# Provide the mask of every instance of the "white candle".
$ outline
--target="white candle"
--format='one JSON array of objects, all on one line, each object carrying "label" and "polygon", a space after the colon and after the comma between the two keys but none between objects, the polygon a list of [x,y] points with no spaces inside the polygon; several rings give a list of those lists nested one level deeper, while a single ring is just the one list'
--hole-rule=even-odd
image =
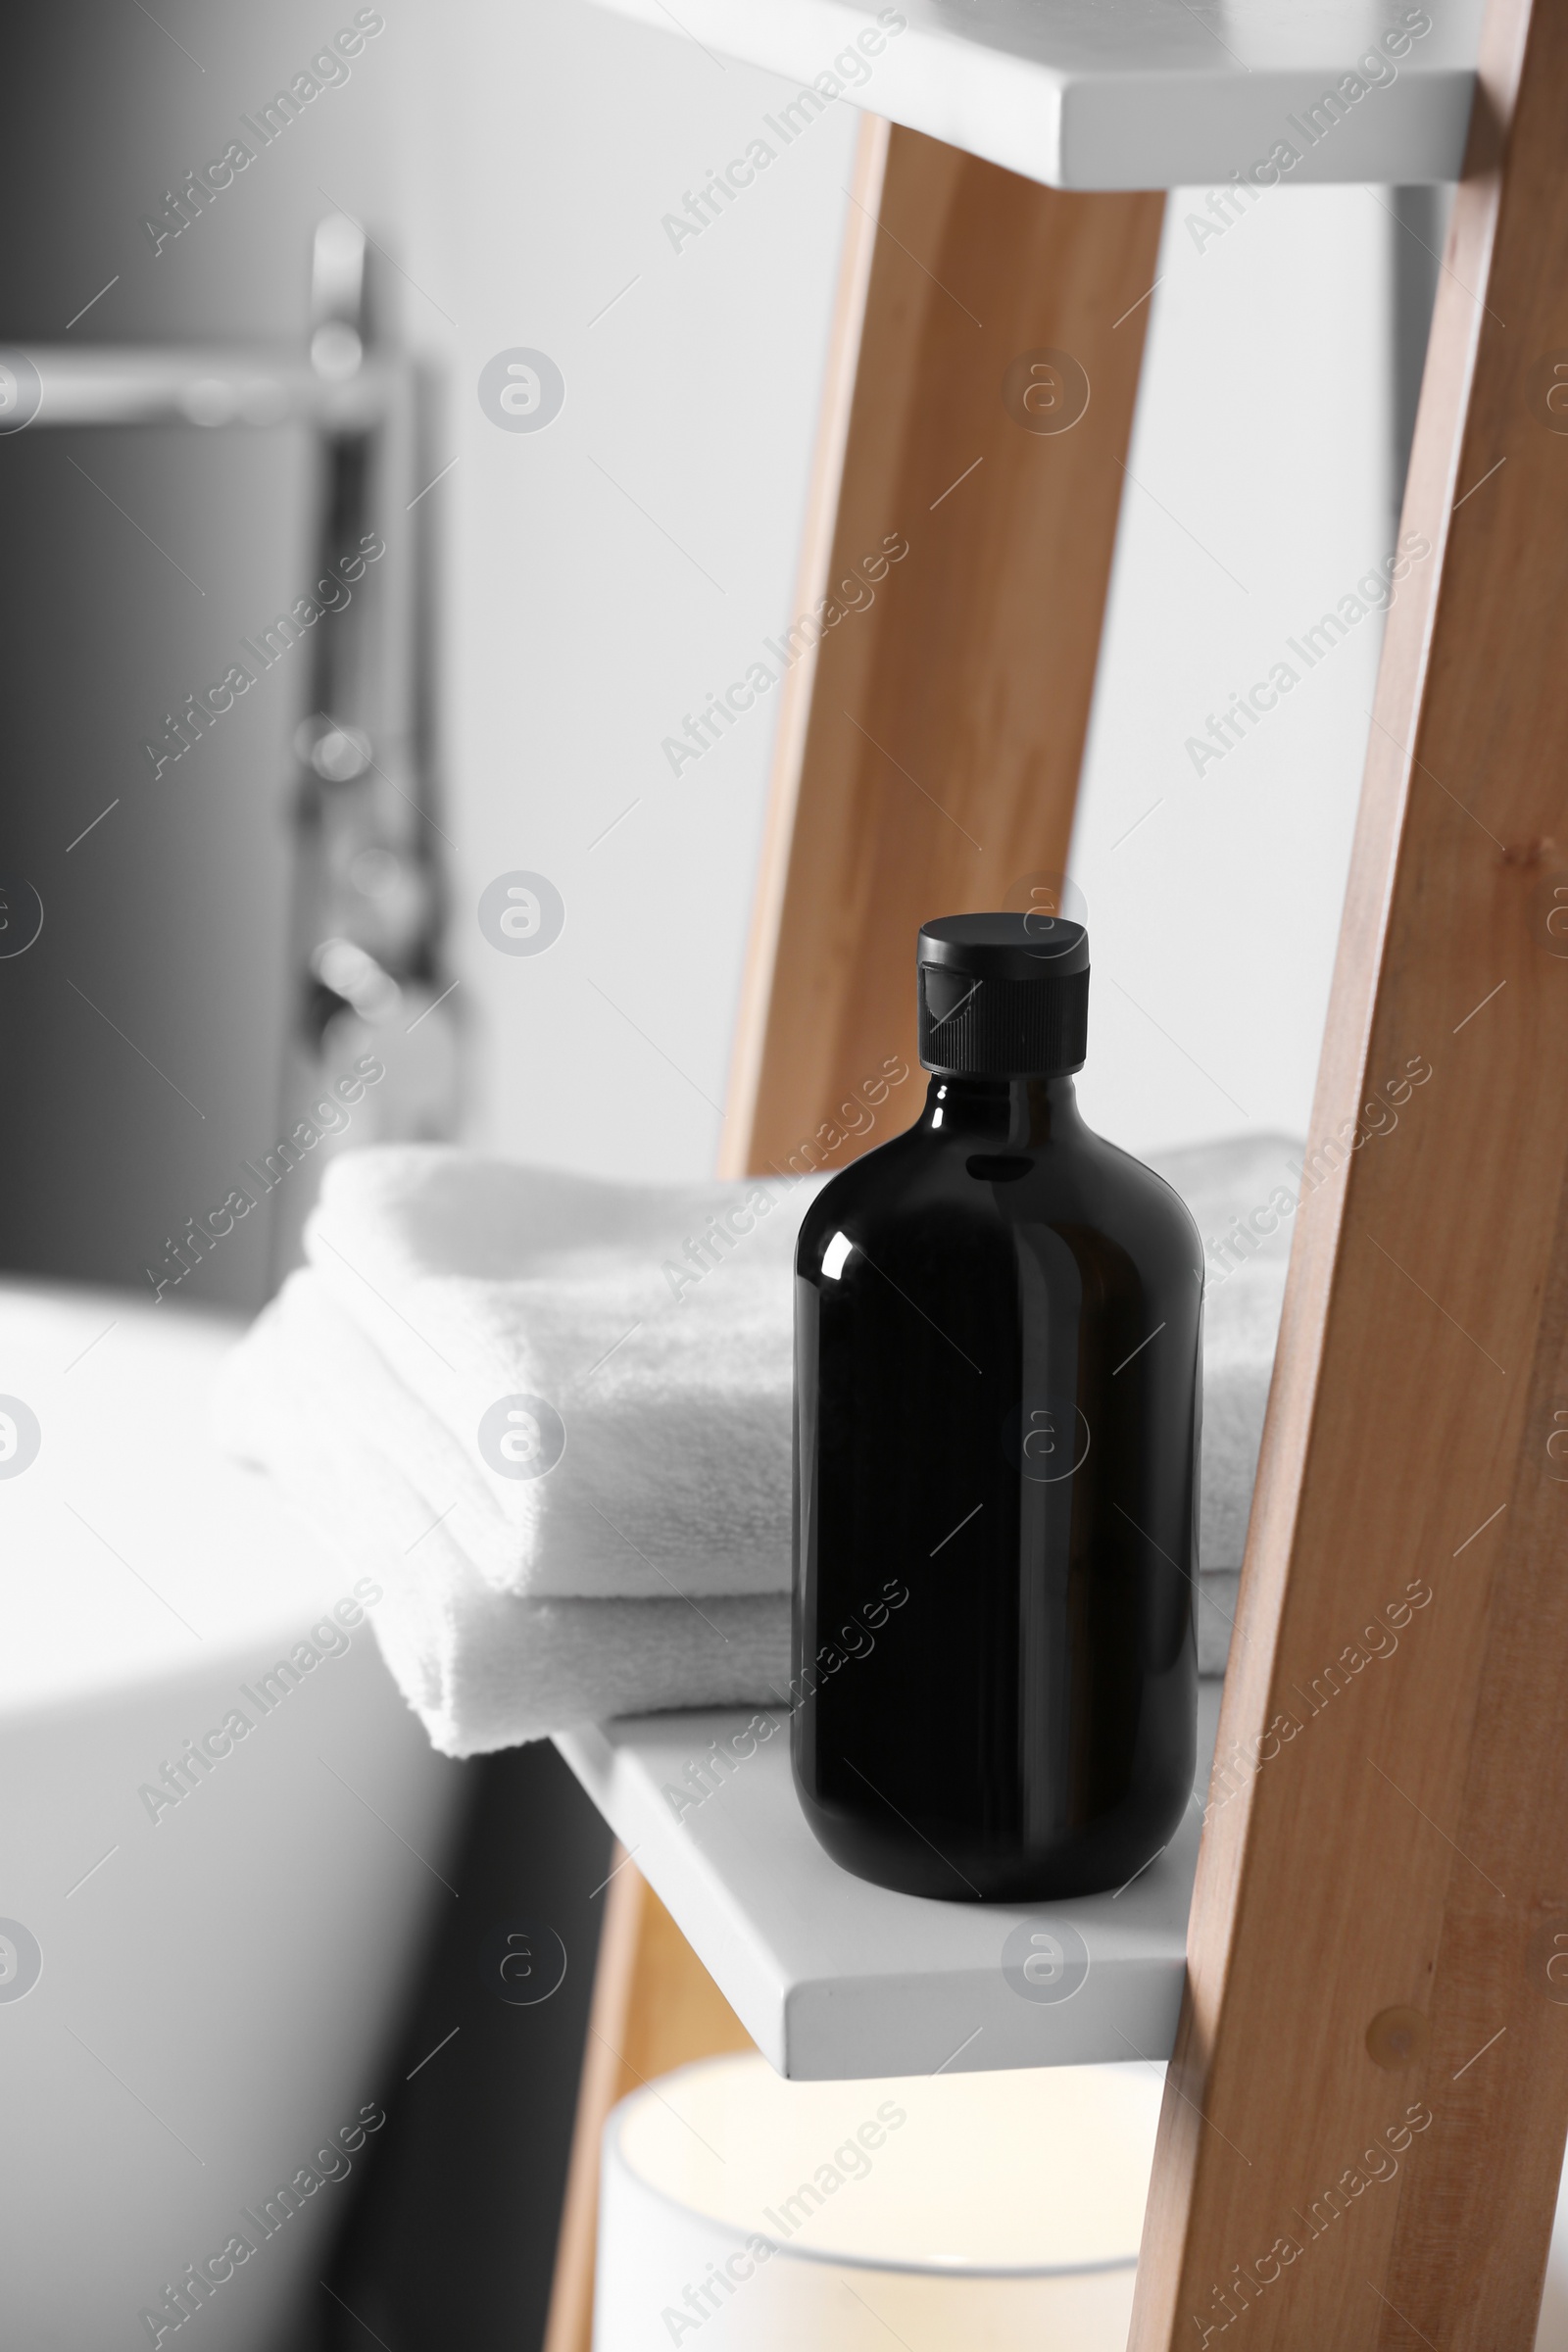
[{"label": "white candle", "polygon": [[886,2352],[895,2339],[923,2352],[1123,2352],[1164,2070],[1137,2064],[820,2083],[786,2082],[759,2056],[737,2056],[688,2067],[621,2102],[607,2125],[596,2306],[595,2352],[664,2352],[671,2344],[721,2352]]}]

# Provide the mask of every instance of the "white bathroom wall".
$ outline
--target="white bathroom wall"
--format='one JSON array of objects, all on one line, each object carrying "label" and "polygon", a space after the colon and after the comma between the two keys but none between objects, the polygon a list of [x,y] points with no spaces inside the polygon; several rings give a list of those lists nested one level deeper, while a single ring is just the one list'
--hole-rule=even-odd
[{"label": "white bathroom wall", "polygon": [[[1304,1131],[1323,1022],[1381,639],[1381,612],[1354,588],[1391,549],[1391,224],[1382,190],[1332,188],[1275,191],[1219,234],[1200,190],[1170,197],[1071,867],[1089,907],[1095,969],[1090,1052],[1080,1093],[1091,1120],[1135,1151],[1250,1129]],[[1214,749],[1208,724],[1261,681],[1276,703],[1223,750]],[[1323,655],[1302,638],[1329,611],[1346,632],[1322,631]]]},{"label": "white bathroom wall", "polygon": [[[768,76],[569,0],[507,11],[465,0],[399,41],[412,134],[403,210],[410,324],[449,379],[440,501],[446,543],[448,817],[458,868],[451,949],[472,1046],[474,1138],[553,1161],[656,1176],[706,1170],[714,1151],[775,714],[765,707],[676,781],[660,740],[787,616],[855,123],[846,106],[778,157],[729,214],[675,251],[660,218],[755,133],[785,86]],[[1282,192],[1219,234],[1194,236],[1201,191],[1172,199],[1073,867],[1093,917],[1097,980],[1087,1104],[1098,1124],[1134,1149],[1306,1119],[1363,746],[1379,620],[1359,625],[1243,746],[1196,770],[1184,742],[1364,573],[1388,543],[1387,216],[1373,191]],[[563,370],[565,405],[542,431],[504,430],[482,413],[476,385],[486,361],[514,348],[543,350]],[[543,872],[564,902],[564,929],[545,954],[502,954],[480,933],[475,902],[492,878]]]},{"label": "white bathroom wall", "polygon": [[[661,221],[706,171],[743,151],[778,99],[774,78],[570,1],[508,11],[468,0],[423,29],[417,166],[427,176],[406,206],[414,240],[405,266],[432,299],[411,312],[448,379],[447,479],[434,492],[447,518],[445,724],[457,880],[451,953],[472,1040],[476,1136],[552,1161],[657,1176],[708,1169],[714,1152],[770,747],[766,707],[676,781],[660,745],[712,688],[740,672],[789,603],[855,121],[847,107],[811,125],[724,218],[675,251]],[[480,934],[475,902],[494,876],[542,871],[565,902],[560,942],[539,956],[501,954]],[[564,375],[564,410],[540,432],[503,430],[481,411],[475,383],[493,355],[514,348],[543,350]]]}]

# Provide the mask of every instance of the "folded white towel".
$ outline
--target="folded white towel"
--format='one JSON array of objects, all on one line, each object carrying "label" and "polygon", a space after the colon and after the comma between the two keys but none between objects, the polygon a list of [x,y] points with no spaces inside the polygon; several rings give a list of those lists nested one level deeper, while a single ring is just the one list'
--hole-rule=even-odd
[{"label": "folded white towel", "polygon": [[401,1387],[378,1388],[362,1426],[438,1510],[460,1503],[467,1549],[482,1578],[496,1589],[533,1597],[667,1597],[672,1576],[690,1595],[786,1593],[790,1585],[792,1268],[795,1232],[817,1184],[774,1180],[682,1188],[621,1185],[476,1158],[454,1150],[404,1146],[346,1154],[332,1164],[306,1244],[318,1278],[374,1345]]},{"label": "folded white towel", "polygon": [[[294,1277],[232,1360],[219,1407],[230,1448],[266,1465],[311,1520],[387,1589],[375,1622],[388,1662],[437,1746],[456,1755],[487,1750],[607,1715],[686,1706],[779,1702],[788,1683],[790,1257],[809,1188],[732,1186],[653,1192],[475,1162],[455,1152],[397,1149],[340,1160],[312,1246],[319,1269]],[[1283,1287],[1289,1219],[1274,1236],[1207,1277],[1200,1650],[1202,1672],[1223,1669]],[[584,1383],[564,1457],[546,1479],[511,1481],[486,1468],[472,1440],[477,1398],[551,1380],[550,1360],[594,1364],[579,1314],[623,1331],[628,1296],[663,1313],[649,1264],[676,1314],[703,1300],[703,1322],[654,1331],[644,1371],[598,1391]],[[1171,1153],[1155,1164],[1188,1200],[1206,1240],[1264,1205],[1285,1177],[1290,1142],[1268,1138]],[[684,1241],[760,1190],[771,1205],[695,1283]],[[641,1415],[668,1447],[650,1513],[614,1439],[635,1437],[634,1461],[649,1453]],[[628,1524],[612,1545],[586,1530],[594,1584],[581,1575],[582,1511],[608,1494]],[[770,1590],[719,1592],[699,1579],[758,1568],[744,1547],[760,1535]],[[581,1436],[589,1470],[567,1511],[540,1513]],[[546,1597],[540,1567],[576,1596]],[[708,1420],[695,1450],[683,1434],[694,1413]]]},{"label": "folded white towel", "polygon": [[1238,1572],[1243,1560],[1265,1410],[1281,1315],[1298,1181],[1289,1172],[1303,1147],[1286,1136],[1265,1135],[1255,1139],[1228,1139],[1151,1157],[1151,1163],[1185,1199],[1205,1245],[1205,1273],[1200,1557],[1203,1572]]},{"label": "folded white towel", "polygon": [[296,1322],[297,1290],[266,1311],[228,1364],[219,1395],[220,1433],[232,1450],[270,1470],[291,1502],[343,1552],[357,1574],[369,1574],[385,1588],[372,1619],[388,1665],[439,1750],[457,1756],[489,1751],[610,1715],[687,1707],[787,1702],[790,1656],[790,1603],[783,1596],[537,1601],[496,1592],[479,1578],[463,1549],[387,1454],[366,1440],[354,1400],[388,1378],[369,1343],[344,1320],[328,1352],[304,1344],[314,1325]]},{"label": "folded white towel", "polygon": [[[220,1432],[231,1450],[266,1469],[317,1534],[337,1544],[354,1575],[373,1577],[383,1590],[372,1618],[387,1665],[438,1750],[456,1756],[486,1752],[612,1716],[680,1708],[789,1703],[790,1603],[784,1595],[684,1599],[533,1600],[496,1592],[482,1581],[454,1534],[455,1514],[438,1520],[393,1460],[366,1440],[356,1400],[389,1379],[368,1340],[310,1298],[309,1279],[296,1278],[232,1355],[218,1393]],[[1234,1612],[1233,1577],[1202,1576],[1197,1635],[1200,1672],[1223,1672]],[[324,1313],[331,1345],[317,1346]]]},{"label": "folded white towel", "polygon": [[[332,1163],[307,1247],[320,1282],[378,1350],[377,1378],[348,1390],[363,1437],[394,1459],[434,1513],[444,1513],[481,1579],[493,1589],[538,1598],[643,1597],[787,1592],[790,1585],[791,1265],[796,1230],[816,1186],[769,1180],[690,1188],[632,1187],[483,1160],[447,1149],[405,1147],[351,1153]],[[1237,1571],[1242,1557],[1283,1292],[1290,1221],[1278,1226],[1227,1274],[1210,1263],[1205,1309],[1200,1560],[1205,1571]],[[1154,1162],[1191,1204],[1206,1240],[1265,1207],[1285,1179],[1290,1139],[1267,1137],[1190,1148]],[[293,1317],[300,1346],[331,1352],[342,1322],[312,1312],[307,1294]]]}]

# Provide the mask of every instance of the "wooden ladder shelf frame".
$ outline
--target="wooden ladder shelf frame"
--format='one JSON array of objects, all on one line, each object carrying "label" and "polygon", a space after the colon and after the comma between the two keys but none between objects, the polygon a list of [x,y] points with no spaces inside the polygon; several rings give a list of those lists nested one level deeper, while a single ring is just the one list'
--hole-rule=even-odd
[{"label": "wooden ladder shelf frame", "polygon": [[[1129,2352],[1222,2344],[1530,2352],[1568,2122],[1568,2005],[1548,1967],[1568,1946],[1568,442],[1547,396],[1568,374],[1568,6],[1488,0],[1470,142],[1440,283],[1401,525],[1431,545],[1390,608],[1294,1249],[1189,1938],[1189,1987],[1165,2094]],[[914,1063],[909,942],[931,912],[999,904],[1065,867],[1164,199],[1053,192],[910,131],[866,119],[859,149],[797,610],[826,624],[788,674],[723,1151],[725,1172],[842,1161],[908,1120],[907,1102],[866,1125],[867,1078]],[[623,2069],[590,2053],[547,2352],[586,2352],[597,2137]],[[657,1921],[648,1982],[705,1971],[644,1901],[626,1865],[594,2021],[604,2047],[625,2052],[639,2030],[638,1920]],[[1092,382],[1089,413],[1058,436],[1021,430],[999,394],[1007,363],[1034,348],[1072,353]],[[1334,1697],[1368,1627],[1397,1627],[1398,1653]],[[1378,1092],[1419,1060],[1433,1075],[1391,1129]],[[678,2059],[737,2044],[728,2012],[674,2043]],[[907,543],[866,603],[850,583],[890,535]]]}]

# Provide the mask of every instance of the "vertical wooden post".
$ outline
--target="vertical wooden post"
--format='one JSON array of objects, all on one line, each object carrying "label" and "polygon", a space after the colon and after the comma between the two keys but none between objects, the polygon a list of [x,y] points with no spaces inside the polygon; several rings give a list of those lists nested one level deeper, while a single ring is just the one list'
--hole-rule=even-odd
[{"label": "vertical wooden post", "polygon": [[861,139],[794,630],[777,641],[789,657],[769,812],[722,1147],[726,1174],[782,1165],[891,1054],[914,1060],[912,943],[923,918],[1001,904],[1029,876],[1065,868],[1164,205],[1161,194],[1067,194],[1046,188],[910,130],[867,119]]},{"label": "vertical wooden post", "polygon": [[1455,202],[1403,514],[1404,577],[1391,612],[1285,1312],[1191,1930],[1189,1997],[1168,2083],[1131,2340],[1136,2352],[1204,2344],[1528,2352],[1533,2336],[1568,2110],[1568,2009],[1560,2005],[1568,1931],[1568,441],[1559,403],[1568,380],[1568,11],[1529,0],[1490,0],[1466,175]]}]

